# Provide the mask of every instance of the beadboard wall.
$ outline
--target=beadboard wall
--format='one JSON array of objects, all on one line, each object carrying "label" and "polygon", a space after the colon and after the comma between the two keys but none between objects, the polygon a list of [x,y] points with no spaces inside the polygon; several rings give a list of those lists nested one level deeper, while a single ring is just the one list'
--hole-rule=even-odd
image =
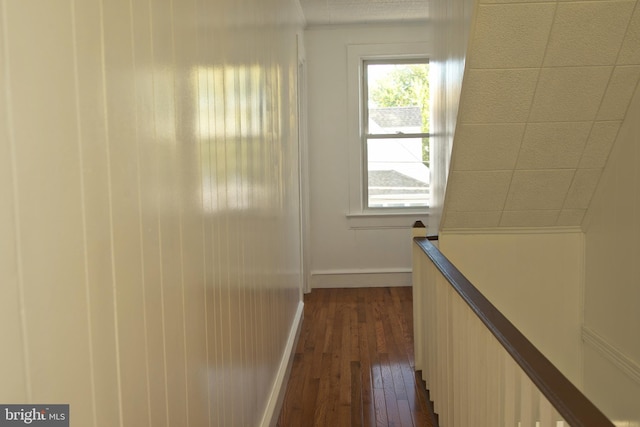
[{"label": "beadboard wall", "polygon": [[226,426],[268,423],[292,338],[301,314],[301,295],[296,80],[300,15],[298,2],[283,0],[158,0],[140,1],[118,0],[0,0],[0,237],[0,403],[68,403],[73,426]]}]

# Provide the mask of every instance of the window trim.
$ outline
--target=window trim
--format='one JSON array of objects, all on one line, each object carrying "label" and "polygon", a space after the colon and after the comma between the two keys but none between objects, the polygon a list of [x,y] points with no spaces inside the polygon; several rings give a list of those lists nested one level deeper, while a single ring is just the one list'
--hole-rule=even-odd
[{"label": "window trim", "polygon": [[366,135],[363,134],[364,127],[362,121],[365,116],[362,111],[364,107],[363,92],[364,81],[363,76],[364,61],[413,59],[418,58],[425,58],[429,61],[430,53],[429,44],[424,42],[415,43],[365,44],[347,45],[347,59],[348,77],[347,81],[348,135],[349,193],[349,211],[346,215],[351,228],[359,228],[359,219],[363,220],[367,228],[409,228],[411,224],[405,225],[408,217],[424,219],[428,216],[429,207],[385,208],[368,208],[365,197],[366,171],[364,164],[366,160],[366,152],[363,148]]}]

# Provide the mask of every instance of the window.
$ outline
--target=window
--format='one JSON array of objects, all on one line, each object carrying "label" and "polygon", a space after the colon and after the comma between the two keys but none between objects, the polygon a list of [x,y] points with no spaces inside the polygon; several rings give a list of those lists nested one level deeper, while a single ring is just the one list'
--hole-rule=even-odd
[{"label": "window", "polygon": [[365,209],[389,209],[424,208],[428,206],[429,172],[429,87],[428,78],[429,64],[426,58],[364,60],[362,67],[363,80],[361,97],[363,101],[361,126],[363,162],[363,199],[365,203]]},{"label": "window", "polygon": [[[375,99],[369,102],[367,94],[378,86],[377,81],[386,65],[393,67],[411,66],[421,64],[428,67],[429,42],[371,44],[353,44],[347,46],[348,73],[347,90],[347,107],[349,178],[349,210],[346,215],[350,229],[410,228],[415,220],[427,221],[429,209],[430,164],[434,165],[433,158],[424,157],[429,149],[429,136],[428,121],[416,122],[423,112],[428,114],[429,104],[425,101],[401,106],[376,103]],[[390,120],[397,119],[400,114],[409,122],[399,122],[410,126],[390,126]],[[404,112],[391,110],[401,108]],[[412,122],[407,116],[414,117]]]}]

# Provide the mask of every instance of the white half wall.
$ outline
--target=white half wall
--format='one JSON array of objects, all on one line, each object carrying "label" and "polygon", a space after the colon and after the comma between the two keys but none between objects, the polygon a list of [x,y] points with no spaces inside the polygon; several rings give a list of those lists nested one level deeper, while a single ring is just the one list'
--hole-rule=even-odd
[{"label": "white half wall", "polygon": [[583,233],[579,230],[566,229],[560,232],[544,231],[515,231],[508,232],[471,230],[463,232],[441,232],[440,237],[440,249],[483,294],[576,386],[581,387],[581,324],[583,280]]}]

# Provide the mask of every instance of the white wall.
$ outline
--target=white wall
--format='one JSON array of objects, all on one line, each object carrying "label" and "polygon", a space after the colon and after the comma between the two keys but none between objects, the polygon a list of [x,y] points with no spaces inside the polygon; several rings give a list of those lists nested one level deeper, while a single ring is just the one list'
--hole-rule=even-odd
[{"label": "white wall", "polygon": [[619,425],[639,426],[640,421],[640,311],[637,306],[640,301],[640,180],[638,169],[640,162],[640,88],[637,88],[634,96],[588,211],[584,226],[586,234],[585,346],[585,360],[584,376],[586,393],[612,420],[630,423]]},{"label": "white wall", "polygon": [[430,83],[432,103],[432,149],[433,153],[431,166],[432,172],[431,192],[432,196],[428,226],[430,234],[437,234],[440,228],[454,136],[457,120],[463,76],[465,67],[471,18],[475,3],[473,0],[434,0],[430,7],[433,24],[430,28],[434,42],[434,57],[430,67],[431,79]]},{"label": "white wall", "polygon": [[507,232],[470,230],[466,232],[443,232],[440,236],[440,249],[487,298],[570,380],[579,387],[581,383],[581,347],[580,342],[583,281],[583,233],[577,229],[573,231],[555,232],[541,230],[536,232]]},{"label": "white wall", "polygon": [[72,426],[210,426],[259,425],[270,400],[295,325],[300,316],[299,222],[296,110],[296,57],[297,5],[286,0],[202,1],[59,0],[51,3],[33,0],[0,0],[0,339],[0,403],[70,403]]},{"label": "white wall", "polygon": [[347,46],[356,44],[409,43],[426,42],[429,38],[428,25],[411,23],[400,25],[338,26],[311,27],[305,30],[305,41],[308,70],[308,124],[310,169],[311,255],[311,287],[341,286],[410,285],[411,255],[410,241],[412,220],[408,219],[398,228],[375,229],[367,228],[352,229],[349,225],[346,215],[350,210],[349,189],[349,145],[353,142],[350,138],[349,119]]}]

